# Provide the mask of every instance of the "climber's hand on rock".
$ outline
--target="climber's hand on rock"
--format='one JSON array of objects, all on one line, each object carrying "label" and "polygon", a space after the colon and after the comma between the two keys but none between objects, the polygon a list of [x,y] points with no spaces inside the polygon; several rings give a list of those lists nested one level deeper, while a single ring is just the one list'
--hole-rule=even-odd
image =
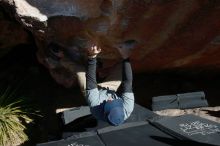
[{"label": "climber's hand on rock", "polygon": [[94,58],[101,52],[101,48],[96,45],[92,45],[92,46],[88,48],[88,58]]},{"label": "climber's hand on rock", "polygon": [[129,49],[128,49],[122,45],[117,45],[117,48],[119,52],[120,53],[122,58],[125,59],[129,58],[131,54],[131,50]]},{"label": "climber's hand on rock", "polygon": [[126,40],[126,41],[118,43],[115,44],[114,47],[117,48],[123,59],[129,58],[133,49],[136,47],[137,47],[138,42],[135,40]]}]

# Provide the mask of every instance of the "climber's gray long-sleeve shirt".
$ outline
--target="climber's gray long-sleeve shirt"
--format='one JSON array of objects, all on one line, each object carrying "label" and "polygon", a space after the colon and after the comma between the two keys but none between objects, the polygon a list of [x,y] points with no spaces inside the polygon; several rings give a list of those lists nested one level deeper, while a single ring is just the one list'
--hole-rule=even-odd
[{"label": "climber's gray long-sleeve shirt", "polygon": [[104,103],[110,99],[120,99],[123,101],[124,117],[125,120],[129,117],[133,110],[134,106],[134,95],[132,91],[132,71],[129,59],[127,59],[123,60],[122,67],[122,93],[120,97],[113,91],[105,88],[98,89],[97,85],[96,76],[96,58],[90,58],[92,59],[88,59],[88,64],[86,74],[86,98],[91,110],[92,114],[98,119],[107,120],[105,119],[104,110]]}]

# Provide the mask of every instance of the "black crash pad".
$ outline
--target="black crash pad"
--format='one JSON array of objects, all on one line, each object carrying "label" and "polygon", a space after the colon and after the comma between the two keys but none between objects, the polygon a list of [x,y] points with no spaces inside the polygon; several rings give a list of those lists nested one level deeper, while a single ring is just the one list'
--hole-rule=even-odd
[{"label": "black crash pad", "polygon": [[182,146],[188,145],[199,146],[204,146],[204,144],[191,141],[187,140],[179,140],[164,132],[160,130],[154,126],[145,121],[141,121],[143,122],[136,122],[123,124],[119,126],[115,127],[116,126],[111,126],[100,129],[95,132],[83,132],[76,134],[74,134],[68,138],[56,141],[45,143],[39,144],[36,146],[135,146],[133,145],[142,146],[177,146],[175,145]]},{"label": "black crash pad", "polygon": [[[69,133],[63,139],[46,143],[37,144],[37,146],[80,146],[78,145],[85,146],[135,146],[133,145],[142,146],[168,146],[166,145],[174,146],[179,145],[183,146],[187,145],[200,146],[207,145],[207,143],[214,145],[219,144],[219,124],[214,122],[197,117],[192,115],[188,115],[179,117],[162,117],[143,107],[139,105],[135,104],[134,110],[131,116],[124,124],[117,126],[112,126],[105,122],[101,121],[96,121],[92,115],[82,114],[84,117],[76,116],[81,118],[79,118],[66,125],[67,126],[73,123],[73,129],[70,129]],[[205,128],[208,135],[201,132],[201,128],[199,132],[189,134],[187,129],[179,129],[183,127],[183,128],[188,126],[188,124],[198,121],[207,124],[209,128]],[[147,118],[150,122],[146,121]]]},{"label": "black crash pad", "polygon": [[[53,146],[51,145],[59,146],[64,145],[71,146],[75,144],[86,144],[91,146],[94,144],[97,146],[104,144],[107,145],[108,142],[102,139],[102,142],[100,142],[100,134],[104,137],[108,132],[110,136],[112,131],[119,131],[116,133],[121,133],[125,136],[124,130],[129,131],[136,130],[143,129],[141,128],[137,128],[147,124],[149,126],[150,126],[146,120],[146,118],[151,118],[156,116],[158,115],[147,109],[137,104],[135,104],[134,109],[131,115],[126,121],[125,123],[119,126],[112,126],[107,123],[108,122],[100,121],[96,121],[96,119],[91,115],[89,115],[86,107],[73,108],[68,112],[66,111],[64,117],[61,113],[61,116],[63,120],[65,126],[69,127],[71,127],[68,132],[64,132],[62,140],[55,141],[41,144],[38,144],[38,146]],[[150,134],[152,132],[150,131],[145,131],[145,133],[142,133],[143,130],[139,132],[137,131],[135,132],[139,133],[139,137],[142,138],[141,135],[145,136],[143,137],[147,137],[149,136],[144,134],[146,133]],[[143,144],[146,140],[142,141],[141,139],[136,141],[136,144],[139,145],[141,141]],[[163,133],[156,129],[157,132],[163,135],[167,135],[167,137],[172,138],[168,135]],[[96,132],[97,134],[88,135],[84,136],[82,135],[86,135],[83,133],[91,133],[89,132],[93,133]],[[124,139],[128,138],[129,134],[127,136],[122,139]],[[156,141],[158,140],[151,140],[158,144]],[[115,143],[116,146],[121,145],[116,143]],[[70,114],[76,115],[76,117],[75,117]],[[66,117],[68,122],[65,122]],[[151,128],[155,129],[152,125]],[[92,142],[88,144],[89,140],[90,141]],[[82,117],[79,116],[82,115]]]},{"label": "black crash pad", "polygon": [[201,117],[189,114],[190,115],[184,115],[176,117],[163,117],[151,120],[150,119],[151,123],[163,131],[177,138],[184,140],[190,140],[206,144],[215,145],[220,145],[220,123],[214,122],[207,119],[201,118]]},{"label": "black crash pad", "polygon": [[187,109],[191,108],[204,107],[208,106],[208,103],[206,99],[205,98],[205,93],[202,91],[198,92],[184,93],[181,94],[171,95],[157,96],[152,98],[152,110],[155,111],[167,109]]},{"label": "black crash pad", "polygon": [[[70,133],[69,133],[70,131],[75,132],[80,131],[92,131],[106,127],[111,125],[109,123],[102,121],[97,121],[91,114],[89,110],[89,107],[83,106],[84,107],[73,108],[67,111],[63,111],[65,112],[61,113],[61,117],[65,128],[64,128],[66,132],[68,132],[69,134],[65,134],[66,136],[70,135]],[[144,121],[149,118],[157,116],[159,116],[153,112],[152,111],[137,104],[135,104],[134,107],[134,109],[131,115],[126,121],[125,123],[136,122],[140,121]]]},{"label": "black crash pad", "polygon": [[76,134],[66,139],[58,140],[59,141],[54,141],[46,143],[37,144],[37,146],[105,146],[101,139],[100,138],[97,134],[96,132],[82,132],[78,134]]},{"label": "black crash pad", "polygon": [[[65,139],[46,143],[39,144],[36,146],[74,146],[78,145],[85,146],[135,146],[133,145],[144,146],[148,145],[151,146],[168,146],[179,142],[174,138],[167,134],[159,130],[145,121],[141,122],[138,122],[128,123],[115,127],[116,126],[111,126],[103,128],[98,130],[97,133],[93,132],[84,132],[76,134],[74,134],[71,136]],[[168,141],[172,141],[170,142],[172,143],[168,142]]]},{"label": "black crash pad", "polygon": [[89,106],[82,106],[80,107],[76,107],[66,110],[61,113],[61,117],[63,122],[65,125],[70,123],[71,122],[81,117],[91,115],[90,109]]},{"label": "black crash pad", "polygon": [[[133,123],[129,125],[122,128],[121,127],[117,127],[111,128],[111,127],[98,130],[98,132],[101,138],[107,146],[165,146],[172,145],[168,142],[169,143],[164,142],[164,138],[165,139],[175,142],[176,141],[177,143],[176,139],[165,133],[159,130],[153,126],[146,122],[136,122],[138,123]],[[162,138],[162,140],[159,139]]]}]

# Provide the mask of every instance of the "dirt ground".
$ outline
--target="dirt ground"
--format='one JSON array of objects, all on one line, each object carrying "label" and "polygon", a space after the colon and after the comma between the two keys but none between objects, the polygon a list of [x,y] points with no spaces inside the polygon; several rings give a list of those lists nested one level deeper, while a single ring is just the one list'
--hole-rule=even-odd
[{"label": "dirt ground", "polygon": [[[35,122],[28,126],[27,131],[30,141],[24,144],[28,146],[47,141],[48,139],[53,140],[59,138],[62,130],[59,119],[56,114],[56,109],[68,108],[77,106],[86,105],[86,102],[81,93],[79,87],[75,87],[67,89],[57,84],[50,76],[46,68],[39,64],[36,59],[35,54],[36,49],[29,49],[33,46],[19,46],[22,48],[15,48],[6,56],[0,59],[0,86],[14,85],[18,84],[15,82],[22,82],[19,93],[32,109],[40,111],[42,117],[38,117],[34,116]],[[210,106],[220,106],[220,80],[219,71],[215,70],[211,70],[193,69],[189,71],[177,69],[174,70],[141,74],[134,74],[134,85],[133,83],[136,103],[148,108],[151,108],[151,101],[152,97],[162,95],[173,94],[197,91],[204,91],[209,102]],[[217,111],[213,116],[220,117],[220,111]]]}]

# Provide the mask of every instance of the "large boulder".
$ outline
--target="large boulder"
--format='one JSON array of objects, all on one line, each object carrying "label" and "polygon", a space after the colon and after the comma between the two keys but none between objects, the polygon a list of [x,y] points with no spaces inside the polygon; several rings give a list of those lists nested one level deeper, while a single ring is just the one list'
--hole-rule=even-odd
[{"label": "large boulder", "polygon": [[102,62],[99,72],[105,76],[109,73],[106,71],[120,61],[120,56],[115,46],[121,45],[132,49],[132,53],[131,57],[133,66],[135,72],[141,72],[179,68],[200,68],[207,69],[220,67],[220,61],[218,58],[220,54],[220,2],[215,0],[4,0],[0,3],[10,7],[11,12],[22,25],[32,33],[39,49],[37,55],[39,61],[47,67],[56,81],[67,87],[74,85],[76,72],[80,70],[84,71],[85,55],[85,48],[88,47],[90,41],[95,42],[102,47],[102,52],[100,55],[100,62]]}]

